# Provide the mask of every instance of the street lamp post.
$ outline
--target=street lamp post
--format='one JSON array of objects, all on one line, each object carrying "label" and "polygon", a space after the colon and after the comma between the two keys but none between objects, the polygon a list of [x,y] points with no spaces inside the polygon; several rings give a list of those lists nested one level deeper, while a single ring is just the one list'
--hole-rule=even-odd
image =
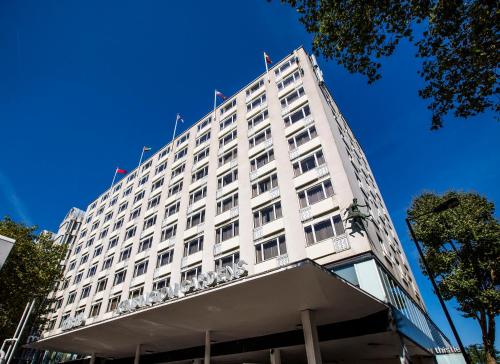
[{"label": "street lamp post", "polygon": [[[465,349],[449,312],[446,306],[443,298],[438,288],[433,271],[429,267],[427,260],[424,255],[421,247],[416,236],[409,218],[406,218],[405,220],[422,262],[425,269],[442,308],[453,333],[457,343],[462,353],[467,364],[472,364],[468,355]],[[454,197],[445,201],[426,213],[417,216],[417,218],[431,214],[441,212],[458,206],[459,202],[458,198]]]}]

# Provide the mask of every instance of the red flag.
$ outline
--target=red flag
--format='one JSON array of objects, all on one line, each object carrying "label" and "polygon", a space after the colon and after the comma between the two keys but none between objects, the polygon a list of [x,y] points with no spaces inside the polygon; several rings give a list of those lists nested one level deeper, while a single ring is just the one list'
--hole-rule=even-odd
[{"label": "red flag", "polygon": [[215,90],[215,95],[223,100],[226,100],[227,98],[226,96],[219,91],[217,90]]},{"label": "red flag", "polygon": [[127,171],[123,169],[117,168],[116,171],[116,173],[121,174],[127,174]]},{"label": "red flag", "polygon": [[267,64],[272,64],[272,61],[269,56],[265,51],[264,53],[264,57]]}]

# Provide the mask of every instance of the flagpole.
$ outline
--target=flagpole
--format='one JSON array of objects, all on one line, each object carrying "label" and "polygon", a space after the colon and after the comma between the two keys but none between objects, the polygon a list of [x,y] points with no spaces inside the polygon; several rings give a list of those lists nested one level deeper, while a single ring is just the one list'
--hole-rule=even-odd
[{"label": "flagpole", "polygon": [[266,53],[264,51],[263,53],[264,60],[266,71],[266,73],[267,77],[269,83],[270,81],[269,74],[268,65],[266,57]]},{"label": "flagpole", "polygon": [[116,177],[118,169],[118,167],[116,167],[114,176],[111,184],[110,189],[113,187]]},{"label": "flagpole", "polygon": [[139,161],[138,168],[139,168],[142,162],[143,157],[144,153],[145,149],[144,151],[145,148],[143,146],[141,156]]},{"label": "flagpole", "polygon": [[179,114],[177,114],[174,128],[172,140],[172,151],[174,148],[173,144],[175,137],[176,133],[177,125],[179,118]]},{"label": "flagpole", "polygon": [[217,96],[217,92],[218,91],[214,90],[214,124],[216,121],[216,112]]}]

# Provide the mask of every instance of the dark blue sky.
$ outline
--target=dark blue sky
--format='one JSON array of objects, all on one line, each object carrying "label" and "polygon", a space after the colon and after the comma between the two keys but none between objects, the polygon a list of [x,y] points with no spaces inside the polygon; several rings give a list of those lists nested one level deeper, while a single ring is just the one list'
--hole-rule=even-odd
[{"label": "dark blue sky", "polygon": [[[263,71],[262,51],[266,50],[273,59],[280,59],[302,43],[310,51],[311,38],[298,22],[294,11],[275,0],[270,3],[264,0],[246,1],[42,1],[5,0],[0,3],[0,188],[0,216],[9,215],[14,219],[55,231],[60,221],[72,206],[83,208],[109,186],[116,166],[131,170],[136,166],[143,144],[156,150],[170,140],[176,113],[181,111],[186,121],[180,128],[185,128],[210,111],[215,87],[229,96]],[[481,192],[500,206],[499,176],[500,153],[500,127],[490,114],[463,121],[449,118],[441,131],[429,132],[430,116],[416,91],[423,85],[416,73],[419,65],[412,47],[404,43],[393,57],[383,62],[383,79],[370,87],[361,76],[349,74],[333,62],[319,59],[327,84],[365,151],[406,251],[432,318],[450,335],[442,313],[426,279],[420,274],[415,250],[409,241],[404,223],[405,210],[413,197],[426,190],[441,192],[451,189]],[[465,344],[481,342],[480,332],[475,322],[461,318],[455,314]]]}]

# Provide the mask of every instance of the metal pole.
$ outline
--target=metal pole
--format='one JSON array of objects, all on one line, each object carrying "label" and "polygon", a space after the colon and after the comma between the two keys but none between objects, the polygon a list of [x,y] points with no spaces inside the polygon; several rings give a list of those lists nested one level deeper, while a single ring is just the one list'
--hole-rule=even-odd
[{"label": "metal pole", "polygon": [[430,268],[424,255],[411,224],[407,217],[405,220],[410,232],[412,239],[414,242],[425,269],[428,275],[436,295],[442,308],[459,347],[462,353],[467,364],[471,364],[468,354],[465,349],[454,324],[447,308],[436,283],[434,274]]},{"label": "metal pole", "polygon": [[6,364],[10,364],[11,361],[13,357],[23,331],[25,327],[31,313],[35,304],[35,299],[32,300],[29,310],[27,314],[20,330],[17,337],[14,339],[16,340],[13,346],[13,348],[10,354],[10,357],[7,358]]}]

